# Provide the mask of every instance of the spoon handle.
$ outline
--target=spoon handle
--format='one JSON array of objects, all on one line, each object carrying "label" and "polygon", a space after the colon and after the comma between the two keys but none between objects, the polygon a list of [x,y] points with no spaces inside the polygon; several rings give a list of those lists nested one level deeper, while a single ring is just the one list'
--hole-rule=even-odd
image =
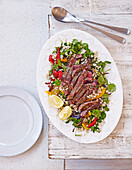
[{"label": "spoon handle", "polygon": [[101,26],[111,29],[124,34],[128,34],[127,35],[131,33],[130,29],[118,27],[112,26],[107,25],[95,22],[87,20],[85,20],[81,22],[85,22],[98,25]]},{"label": "spoon handle", "polygon": [[123,44],[126,42],[126,39],[124,38],[113,34],[102,30],[98,28],[92,26],[83,22],[82,21],[83,24],[88,26],[94,29],[95,30],[99,31],[100,32],[113,39]]}]

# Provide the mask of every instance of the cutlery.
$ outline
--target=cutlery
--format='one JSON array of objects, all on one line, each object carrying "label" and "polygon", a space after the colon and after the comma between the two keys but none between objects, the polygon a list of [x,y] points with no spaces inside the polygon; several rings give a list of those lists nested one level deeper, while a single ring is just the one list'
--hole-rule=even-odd
[{"label": "cutlery", "polygon": [[72,23],[83,23],[83,24],[88,26],[102,33],[115,40],[119,42],[124,44],[126,42],[125,38],[115,35],[111,33],[109,33],[105,31],[90,25],[87,23],[95,24],[101,26],[106,27],[113,30],[117,31],[121,33],[128,34],[130,34],[130,30],[126,28],[122,28],[113,26],[106,25],[99,23],[94,22],[92,21],[86,20],[79,18],[74,15],[73,15],[63,8],[61,7],[54,7],[52,10],[52,14],[56,20],[61,21],[59,22]]}]

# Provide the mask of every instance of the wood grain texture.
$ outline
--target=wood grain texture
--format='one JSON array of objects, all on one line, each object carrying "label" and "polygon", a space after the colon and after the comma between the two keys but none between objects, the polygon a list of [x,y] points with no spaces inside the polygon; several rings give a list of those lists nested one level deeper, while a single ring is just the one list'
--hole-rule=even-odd
[{"label": "wood grain texture", "polygon": [[132,4],[131,0],[115,0],[117,1],[113,0],[109,1],[110,0],[92,0],[92,4],[91,11],[92,13],[101,14],[126,14],[124,15],[128,14],[132,14]]},{"label": "wood grain texture", "polygon": [[[132,135],[131,131],[132,127],[132,101],[131,103],[132,95],[132,78],[131,74],[132,70],[132,56],[131,58],[132,50],[132,45],[131,38],[132,40],[132,35],[122,35],[122,36],[126,38],[127,42],[123,45],[97,32],[86,26],[79,24],[68,24],[60,23],[56,21],[52,18],[49,18],[50,22],[50,36],[59,31],[63,29],[74,28],[80,29],[85,31],[93,35],[103,43],[109,51],[114,59],[117,65],[122,80],[124,95],[124,101],[123,110],[120,121],[115,129],[110,136],[103,140],[97,143],[93,144],[80,144],[69,139],[62,134],[49,122],[49,136],[48,140],[49,146],[49,158],[56,159],[97,159],[129,158],[132,158]],[[118,25],[127,27],[132,30],[131,15],[128,11],[127,15],[126,15],[117,12],[115,12],[107,13],[110,15],[102,15],[103,11],[100,15],[95,14],[100,12],[94,12],[90,8],[90,12],[85,13],[83,17],[86,18],[111,25]],[[66,169],[81,169],[78,162],[76,167],[74,162],[70,164],[66,161],[66,165],[67,165]],[[93,0],[90,4],[93,10],[95,11],[93,6],[95,2]],[[88,161],[85,161],[84,169],[90,169],[86,167]],[[108,170],[113,166],[108,166],[108,162],[106,162]],[[117,166],[114,162],[114,166],[119,168],[119,161]],[[92,165],[97,162],[94,161],[90,164]],[[93,168],[98,169],[97,164]],[[119,33],[113,32],[116,34],[121,35]],[[110,32],[110,30],[104,29]],[[70,165],[74,165],[71,168]],[[101,168],[103,167],[103,165],[99,167]],[[112,10],[114,11],[114,6]],[[121,5],[123,6],[123,2]],[[104,165],[105,168],[105,162]],[[97,6],[97,1],[96,4]],[[131,168],[131,163],[130,166]]]},{"label": "wood grain texture", "polygon": [[125,159],[119,160],[116,159],[112,160],[90,160],[86,159],[88,160],[66,160],[65,165],[66,163],[65,170],[83,170],[81,169],[86,170],[131,170],[132,168],[132,162],[129,160],[123,160]]},{"label": "wood grain texture", "polygon": [[120,121],[114,131],[105,139],[101,141],[94,144],[80,144],[69,139],[62,134],[49,122],[49,136],[48,140],[49,146],[49,158],[57,159],[87,159],[85,158],[92,159],[106,159],[111,158],[109,159],[118,158],[132,158],[132,136],[131,132],[132,126],[132,119],[131,110],[124,110],[121,117]]}]

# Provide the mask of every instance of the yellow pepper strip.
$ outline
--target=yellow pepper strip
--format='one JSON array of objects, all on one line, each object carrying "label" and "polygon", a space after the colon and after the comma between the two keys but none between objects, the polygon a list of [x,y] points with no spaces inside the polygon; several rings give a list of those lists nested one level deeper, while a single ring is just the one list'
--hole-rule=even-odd
[{"label": "yellow pepper strip", "polygon": [[51,93],[57,95],[59,94],[59,89],[57,88],[55,88],[51,90]]},{"label": "yellow pepper strip", "polygon": [[105,94],[106,90],[102,85],[102,89],[103,88],[101,93],[97,96],[96,97],[95,99],[97,99],[101,97]]},{"label": "yellow pepper strip", "polygon": [[61,59],[61,62],[67,62],[68,61],[66,57],[65,59]]},{"label": "yellow pepper strip", "polygon": [[85,118],[89,118],[87,117],[91,116],[91,112],[89,111],[85,116]]},{"label": "yellow pepper strip", "polygon": [[65,93],[61,90],[61,91],[63,94]]},{"label": "yellow pepper strip", "polygon": [[105,94],[106,90],[103,86],[100,88],[103,88],[101,92],[102,93],[100,93],[95,97],[91,99],[87,99],[86,101],[94,100],[99,98],[103,96]]},{"label": "yellow pepper strip", "polygon": [[89,130],[89,128],[85,125],[88,125],[88,123],[82,123],[83,128],[87,130]]},{"label": "yellow pepper strip", "polygon": [[53,95],[53,93],[49,91],[44,91],[49,95]]},{"label": "yellow pepper strip", "polygon": [[88,112],[89,116],[91,116],[91,112],[90,111]]}]

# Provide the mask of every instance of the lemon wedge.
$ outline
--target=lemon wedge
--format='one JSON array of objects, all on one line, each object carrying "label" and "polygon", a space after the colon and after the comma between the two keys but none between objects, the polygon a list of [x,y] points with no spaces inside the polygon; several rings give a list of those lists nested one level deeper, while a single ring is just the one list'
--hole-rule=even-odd
[{"label": "lemon wedge", "polygon": [[59,114],[59,119],[64,120],[65,120],[72,114],[72,110],[71,107],[67,106],[63,108]]},{"label": "lemon wedge", "polygon": [[48,101],[51,106],[55,108],[59,108],[63,106],[64,103],[58,96],[54,95],[49,95],[48,97]]}]

